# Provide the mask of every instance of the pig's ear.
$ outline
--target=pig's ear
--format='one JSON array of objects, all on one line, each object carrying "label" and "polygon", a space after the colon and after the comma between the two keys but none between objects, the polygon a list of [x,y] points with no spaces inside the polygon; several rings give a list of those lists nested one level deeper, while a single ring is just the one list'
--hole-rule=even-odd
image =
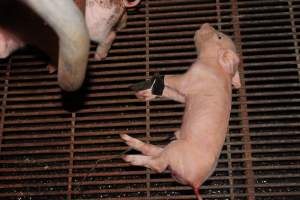
[{"label": "pig's ear", "polygon": [[239,58],[236,53],[229,49],[220,49],[218,53],[218,61],[221,66],[222,66],[225,71],[226,72],[231,75],[234,75],[236,69],[237,69],[239,62]]},{"label": "pig's ear", "polygon": [[231,76],[233,76],[232,79],[232,83],[235,88],[240,88],[241,84],[240,83],[240,79],[239,74],[237,70],[239,62],[240,61],[239,58],[236,53],[229,49],[220,49],[218,53],[218,61],[226,73],[227,73]]}]

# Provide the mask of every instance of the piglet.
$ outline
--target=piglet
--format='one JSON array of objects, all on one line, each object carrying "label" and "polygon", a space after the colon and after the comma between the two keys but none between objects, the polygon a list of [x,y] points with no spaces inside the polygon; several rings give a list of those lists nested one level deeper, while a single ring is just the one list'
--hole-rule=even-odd
[{"label": "piglet", "polygon": [[[124,157],[124,160],[136,166],[144,166],[158,172],[162,172],[168,168],[171,172],[173,177],[181,184],[189,185],[193,188],[198,200],[202,199],[199,193],[199,188],[203,183],[213,172],[217,164],[224,142],[228,127],[231,109],[232,85],[236,88],[240,88],[240,80],[238,70],[239,59],[233,41],[226,35],[217,31],[207,23],[202,25],[200,29],[196,31],[194,39],[197,50],[197,59],[188,70],[187,72],[181,75],[166,75],[163,79],[163,86],[162,97],[168,98],[185,104],[185,109],[181,127],[175,133],[176,139],[169,143],[165,148],[145,143],[126,134],[122,134],[121,137],[130,147],[139,151],[144,155],[128,155]],[[150,100],[158,97],[153,92],[153,87],[136,92],[136,97],[146,100]]]},{"label": "piglet", "polygon": [[98,44],[95,54],[95,59],[100,60],[104,59],[107,55],[110,48],[113,42],[116,37],[116,31],[126,27],[127,17],[126,8],[134,7],[140,3],[140,0],[137,0],[130,2],[126,0],[87,0],[85,16],[87,26],[89,31],[90,39]]}]

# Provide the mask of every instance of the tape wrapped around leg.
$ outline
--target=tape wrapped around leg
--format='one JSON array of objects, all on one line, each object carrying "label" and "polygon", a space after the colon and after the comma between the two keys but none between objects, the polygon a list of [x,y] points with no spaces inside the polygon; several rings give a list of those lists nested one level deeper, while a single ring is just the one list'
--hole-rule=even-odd
[{"label": "tape wrapped around leg", "polygon": [[152,94],[160,96],[162,95],[165,86],[164,83],[164,76],[159,74],[160,73],[155,73],[153,77],[149,80],[144,81],[140,82],[137,83],[129,86],[133,91],[139,91],[149,89],[151,89]]}]

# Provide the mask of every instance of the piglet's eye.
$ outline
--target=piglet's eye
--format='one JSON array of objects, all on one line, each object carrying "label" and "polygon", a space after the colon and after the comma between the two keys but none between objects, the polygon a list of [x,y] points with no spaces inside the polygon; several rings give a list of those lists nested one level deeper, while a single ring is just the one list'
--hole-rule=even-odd
[{"label": "piglet's eye", "polygon": [[222,39],[222,36],[220,35],[218,35],[218,39]]}]

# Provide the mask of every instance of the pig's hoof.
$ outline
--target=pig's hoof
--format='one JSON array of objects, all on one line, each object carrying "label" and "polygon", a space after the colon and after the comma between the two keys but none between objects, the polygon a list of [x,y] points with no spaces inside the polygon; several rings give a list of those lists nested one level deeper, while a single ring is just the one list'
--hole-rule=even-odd
[{"label": "pig's hoof", "polygon": [[140,141],[126,134],[120,134],[120,136],[128,146],[133,147],[133,148],[137,146],[140,142]]},{"label": "pig's hoof", "polygon": [[125,155],[127,156],[123,156],[123,160],[127,162],[131,162],[131,159],[129,155]]},{"label": "pig's hoof", "polygon": [[136,97],[140,99],[142,99],[148,101],[155,99],[157,96],[152,94],[152,93],[151,89],[147,89],[147,90],[140,91],[136,93]]},{"label": "pig's hoof", "polygon": [[104,60],[107,56],[107,52],[105,52],[99,51],[101,52],[96,52],[95,55],[95,59],[101,61],[99,60]]},{"label": "pig's hoof", "polygon": [[56,67],[50,64],[48,64],[47,67],[49,73],[52,74],[52,73],[56,72]]},{"label": "pig's hoof", "polygon": [[123,156],[122,159],[126,162],[130,163],[132,165],[136,165],[135,158],[131,156],[133,155],[125,155],[127,156]]},{"label": "pig's hoof", "polygon": [[128,141],[133,137],[128,136],[130,135],[124,134],[120,134],[120,136],[124,141]]},{"label": "pig's hoof", "polygon": [[129,147],[131,145],[129,144],[132,138],[126,134],[120,134],[120,136]]},{"label": "pig's hoof", "polygon": [[135,139],[126,134],[120,134],[120,136],[128,146],[133,147],[135,143]]},{"label": "pig's hoof", "polygon": [[138,155],[128,155],[122,158],[127,162],[131,163],[132,165],[139,166],[144,166],[148,159],[147,160],[148,156]]}]

